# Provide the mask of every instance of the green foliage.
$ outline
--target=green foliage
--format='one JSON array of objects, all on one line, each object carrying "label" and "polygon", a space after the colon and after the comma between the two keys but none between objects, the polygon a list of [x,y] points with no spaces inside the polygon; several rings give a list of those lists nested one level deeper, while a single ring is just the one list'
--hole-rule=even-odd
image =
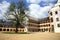
[{"label": "green foliage", "polygon": [[17,32],[19,33],[11,32],[3,32],[1,33],[8,34],[29,34],[31,33],[23,32]]},{"label": "green foliage", "polygon": [[15,7],[15,3],[13,2],[12,2],[9,9],[10,11],[14,11]]},{"label": "green foliage", "polygon": [[23,1],[24,0],[18,2],[18,9],[22,10],[23,8],[24,10],[25,4]]}]

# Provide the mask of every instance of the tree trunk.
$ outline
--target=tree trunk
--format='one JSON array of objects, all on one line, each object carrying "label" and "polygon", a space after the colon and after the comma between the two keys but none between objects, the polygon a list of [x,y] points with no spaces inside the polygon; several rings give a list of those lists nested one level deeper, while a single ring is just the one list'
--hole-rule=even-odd
[{"label": "tree trunk", "polygon": [[16,25],[16,29],[15,32],[18,33],[18,25]]},{"label": "tree trunk", "polygon": [[17,26],[15,32],[18,33],[18,29]]}]

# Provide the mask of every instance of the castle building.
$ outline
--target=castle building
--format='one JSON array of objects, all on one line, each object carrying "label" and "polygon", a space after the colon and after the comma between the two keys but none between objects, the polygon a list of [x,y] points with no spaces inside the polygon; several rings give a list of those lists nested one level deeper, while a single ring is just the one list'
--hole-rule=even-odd
[{"label": "castle building", "polygon": [[51,32],[50,21],[49,17],[45,17],[47,18],[43,18],[39,20],[40,24],[40,32]]},{"label": "castle building", "polygon": [[50,21],[49,17],[45,17],[47,18],[37,19],[39,20],[33,20],[34,18],[33,19],[29,19],[28,31],[33,32],[53,32],[52,27],[50,27]]},{"label": "castle building", "polygon": [[[49,17],[44,18],[40,19],[35,18],[31,17],[26,18],[29,20],[26,20],[26,26],[21,28],[18,28],[18,31],[21,32],[52,32],[59,33],[60,31],[60,0],[58,0],[57,4],[52,8],[49,10]],[[2,25],[0,23],[0,27],[1,25],[2,26],[3,26],[3,27],[2,27],[1,27],[0,28],[0,31],[10,31],[8,32],[12,31],[15,31],[15,28],[14,27],[9,25],[6,27],[5,28],[4,25],[3,24],[5,23],[2,23]],[[10,26],[10,27],[9,28],[9,26]]]}]

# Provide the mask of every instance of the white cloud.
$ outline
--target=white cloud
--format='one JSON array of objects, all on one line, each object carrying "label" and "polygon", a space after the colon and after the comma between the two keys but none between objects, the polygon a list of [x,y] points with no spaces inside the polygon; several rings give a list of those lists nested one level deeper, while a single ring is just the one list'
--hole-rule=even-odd
[{"label": "white cloud", "polygon": [[46,15],[51,8],[51,6],[44,6],[46,7],[42,7],[39,12],[38,14],[38,18],[40,18],[49,17]]},{"label": "white cloud", "polygon": [[10,5],[7,1],[3,1],[1,5],[0,6],[0,10],[4,13],[5,13]]},{"label": "white cloud", "polygon": [[10,3],[6,1],[2,1],[4,2],[0,3],[0,12],[1,10],[0,14],[0,18],[5,18],[3,16],[5,12],[6,14],[6,10],[7,12],[9,5],[10,7]]},{"label": "white cloud", "polygon": [[[43,18],[48,16],[48,12],[51,8],[52,7],[55,5],[51,2],[57,1],[55,0],[27,0],[27,2],[31,3],[29,6],[30,14],[29,15],[36,18]],[[48,5],[43,7],[42,7],[38,4],[42,1],[47,3],[44,4],[43,2],[43,5]]]},{"label": "white cloud", "polygon": [[54,0],[40,0],[46,2],[52,2],[56,0]]},{"label": "white cloud", "polygon": [[36,4],[32,4],[29,6],[30,12],[30,14],[29,15],[36,18],[40,18],[47,17],[46,14],[47,13],[49,9],[51,9],[52,6],[48,6],[42,7],[40,5]]},{"label": "white cloud", "polygon": [[29,6],[30,14],[28,15],[38,18],[38,13],[40,10],[40,5],[36,4],[32,4]]},{"label": "white cloud", "polygon": [[42,1],[40,0],[27,0],[28,3],[40,3]]},{"label": "white cloud", "polygon": [[[46,17],[46,15],[49,9],[51,9],[51,8],[54,4],[50,2],[56,1],[54,0],[27,0],[28,3],[31,3],[31,5],[29,5],[30,13],[29,15],[33,17],[39,18]],[[2,1],[4,2],[0,3],[0,9],[2,13],[1,15],[0,13],[0,18],[4,17],[3,18],[5,17],[1,16],[7,11],[9,6],[10,6],[10,3],[6,1]],[[43,7],[42,7],[39,5],[38,4],[42,1],[47,2],[45,3],[50,5]],[[45,4],[44,3],[44,5],[45,5]]]},{"label": "white cloud", "polygon": [[48,2],[53,2],[57,0],[25,0],[29,3],[40,3],[41,1]]},{"label": "white cloud", "polygon": [[3,17],[0,13],[0,19],[4,19],[1,17]]},{"label": "white cloud", "polygon": [[36,4],[32,4],[29,6],[30,12],[31,10],[34,11],[36,10],[36,11],[40,10],[40,5]]}]

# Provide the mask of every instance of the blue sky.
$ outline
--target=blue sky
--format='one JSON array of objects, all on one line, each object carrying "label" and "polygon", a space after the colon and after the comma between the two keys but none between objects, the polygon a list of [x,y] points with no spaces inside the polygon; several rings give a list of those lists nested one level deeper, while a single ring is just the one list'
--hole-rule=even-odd
[{"label": "blue sky", "polygon": [[[29,16],[37,18],[41,18],[48,17],[49,16],[48,12],[57,2],[57,0],[23,0],[27,3],[26,4],[30,11]],[[9,7],[11,2],[14,1],[16,3],[21,0],[0,0],[0,19],[5,17],[3,17],[4,13],[6,13],[6,11],[8,10],[8,6]]]}]

